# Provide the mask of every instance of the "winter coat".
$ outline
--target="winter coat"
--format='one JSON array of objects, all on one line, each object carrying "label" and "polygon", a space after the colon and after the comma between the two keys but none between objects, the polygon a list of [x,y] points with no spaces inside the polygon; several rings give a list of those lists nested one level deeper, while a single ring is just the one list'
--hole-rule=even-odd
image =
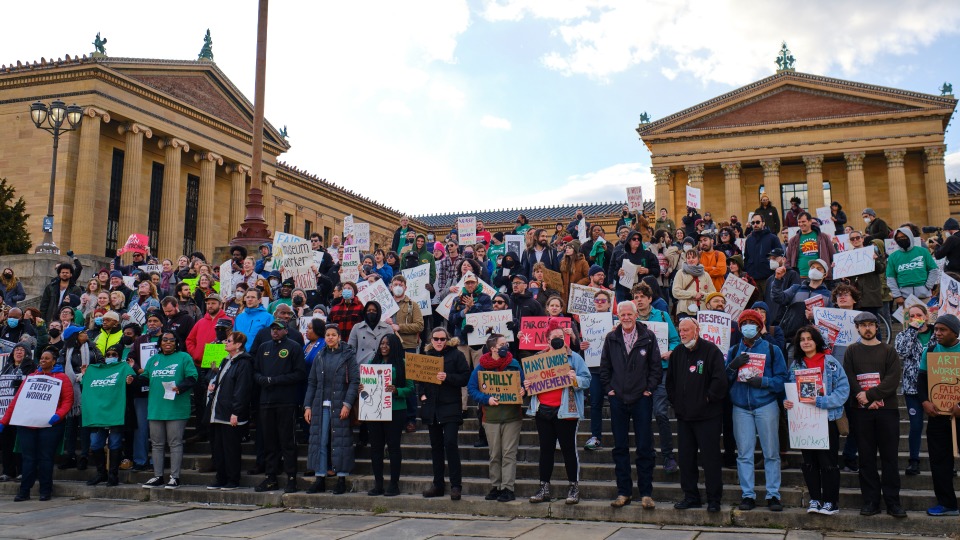
[{"label": "winter coat", "polygon": [[[61,383],[61,389],[59,398],[55,413],[60,419],[58,423],[64,421],[73,406],[75,399],[79,399],[79,395],[74,396],[74,386],[64,373],[63,368],[59,365],[55,365],[49,374],[39,371],[29,374],[24,378],[24,382],[31,377],[44,375],[58,379]],[[3,426],[9,426],[11,418],[16,406],[20,392],[25,387],[22,383],[16,394],[9,404],[3,417],[0,421]],[[29,427],[25,429],[41,429],[37,428]]]},{"label": "winter coat", "polygon": [[[584,390],[590,387],[593,376],[581,355],[571,351],[568,355],[568,360],[576,379],[576,387],[563,387],[561,395],[561,399],[557,414],[558,419],[584,419]],[[529,404],[526,415],[530,417],[535,417],[540,403],[538,395],[532,395]]]},{"label": "winter coat", "polygon": [[773,290],[772,297],[773,301],[784,309],[784,313],[780,322],[781,327],[787,340],[792,341],[795,333],[800,327],[809,324],[806,314],[806,308],[805,301],[813,296],[820,295],[824,300],[824,307],[832,307],[831,292],[823,281],[818,288],[811,288],[810,281],[806,279],[802,280],[800,284],[784,289],[784,281],[775,279],[773,283]]},{"label": "winter coat", "polygon": [[374,356],[383,337],[394,333],[393,328],[381,319],[372,330],[366,322],[362,322],[354,327],[350,335],[348,342],[355,352],[356,360],[358,364],[368,363]]},{"label": "winter coat", "polygon": [[[248,421],[250,416],[250,404],[253,391],[253,377],[252,356],[242,351],[231,360],[224,360],[213,382],[215,389],[210,395],[210,406],[213,410],[213,418],[215,423],[225,423],[229,424],[231,415],[236,415],[240,424]],[[225,370],[224,366],[229,362],[229,368]],[[211,409],[207,408],[207,415]]]},{"label": "winter coat", "polygon": [[548,247],[543,250],[540,260],[538,261],[536,257],[536,251],[533,249],[528,249],[523,252],[521,256],[521,273],[529,279],[533,278],[533,267],[537,262],[543,262],[547,269],[554,271],[559,271],[561,256],[554,247]]},{"label": "winter coat", "polygon": [[694,298],[698,292],[705,296],[711,292],[715,292],[716,289],[710,276],[705,272],[700,276],[696,277],[683,271],[681,263],[681,269],[677,274],[674,281],[673,290],[674,297],[677,301],[676,313],[689,313],[688,308],[690,304],[697,304]]},{"label": "winter coat", "polygon": [[[750,348],[743,342],[731,347],[727,356],[726,371],[728,382],[730,387],[729,396],[734,406],[752,411],[771,403],[783,393],[784,383],[788,378],[787,369],[782,351],[764,339],[757,339]],[[729,368],[731,361],[744,352],[749,353],[764,354],[766,359],[760,388],[755,388],[745,382],[738,381],[738,370]]]},{"label": "winter coat", "polygon": [[928,328],[929,335],[927,345],[924,345],[920,338],[920,333],[918,329],[907,325],[904,330],[897,335],[895,341],[895,349],[902,361],[902,373],[901,382],[904,395],[915,395],[919,393],[918,386],[918,381],[920,370],[920,363],[931,343],[935,343],[932,334],[932,328]]},{"label": "winter coat", "polygon": [[877,254],[875,261],[875,269],[873,272],[850,277],[850,283],[857,288],[861,295],[857,308],[880,308],[883,304],[883,290],[885,283],[887,260],[883,240],[875,239],[871,242]]},{"label": "winter coat", "polygon": [[564,301],[564,305],[567,305],[570,287],[574,283],[584,285],[589,282],[589,265],[584,257],[575,255],[571,261],[566,257],[562,258],[559,268],[563,285],[563,291],[558,291]]},{"label": "winter coat", "polygon": [[[492,300],[490,296],[481,292],[481,287],[478,285],[473,296],[474,300],[473,306],[467,311],[459,296],[454,301],[450,311],[450,325],[454,328],[456,337],[466,344],[467,340],[467,334],[464,330],[466,313],[479,313],[492,311]],[[539,304],[531,298],[531,302],[539,308]]]},{"label": "winter coat", "polygon": [[[54,321],[59,320],[58,313],[61,302],[60,295],[59,280],[53,280],[43,290],[39,306],[43,319],[47,321]],[[83,291],[76,285],[70,283],[64,292],[64,298],[68,294],[73,294],[78,297],[82,295]],[[126,296],[127,300],[129,300],[129,296]]]},{"label": "winter coat", "polygon": [[[521,271],[519,256],[515,253],[511,252],[507,252],[504,256],[493,276],[493,282],[492,284],[495,289],[511,292],[511,282],[512,276]],[[504,263],[513,260],[513,266],[508,269]]]},{"label": "winter coat", "polygon": [[[850,387],[845,370],[837,359],[829,355],[825,355],[823,379],[824,387],[824,396],[816,396],[815,407],[828,410],[828,421],[838,420],[844,414],[843,406],[847,401],[850,391]],[[788,372],[787,382],[792,383],[796,382],[795,370],[806,369],[806,362],[802,359],[792,363]]]},{"label": "winter coat", "polygon": [[720,291],[724,283],[727,270],[726,257],[722,252],[713,249],[709,251],[701,251],[700,258],[700,262],[704,267],[705,272],[709,275],[713,282],[715,289]]},{"label": "winter coat", "polygon": [[772,232],[776,235],[781,230],[781,222],[778,209],[772,203],[767,206],[763,206],[762,204],[754,211],[754,215],[762,216],[765,228]]},{"label": "winter coat", "polygon": [[273,322],[273,318],[261,304],[253,308],[245,308],[236,318],[234,325],[234,330],[243,333],[247,336],[247,342],[246,347],[248,352],[252,352],[253,339],[260,330],[268,326]]},{"label": "winter coat", "polygon": [[400,300],[395,300],[399,309],[393,316],[393,323],[399,326],[399,331],[396,332],[400,338],[404,349],[413,349],[417,347],[420,341],[419,337],[424,328],[424,319],[418,303],[411,300],[409,296],[405,295]]},{"label": "winter coat", "polygon": [[637,339],[631,351],[627,352],[623,334],[623,326],[618,326],[605,337],[600,362],[600,374],[603,394],[608,394],[612,389],[617,398],[625,404],[630,405],[640,400],[645,392],[653,393],[661,383],[662,375],[661,356],[655,335],[640,322],[636,325]]},{"label": "winter coat", "polygon": [[673,236],[676,230],[676,226],[673,220],[669,218],[664,219],[657,219],[655,223],[655,230],[665,230],[669,232]]},{"label": "winter coat", "polygon": [[307,376],[302,345],[286,337],[281,341],[270,340],[259,347],[254,356],[253,363],[254,381],[260,388],[260,407],[295,405],[299,396],[298,387]]},{"label": "winter coat", "polygon": [[[326,347],[319,352],[312,365],[307,381],[307,388],[303,406],[311,409],[311,419],[307,468],[318,472],[326,470],[327,464],[319,463],[324,387],[331,388],[330,422],[331,435],[329,439],[332,449],[332,467],[337,472],[351,472],[354,466],[353,435],[350,418],[340,419],[340,412],[344,405],[352,409],[357,404],[359,381],[359,367],[356,361],[353,348],[348,344],[342,342],[336,350]],[[324,358],[335,362],[336,368],[333,373],[326,373],[323,367],[325,363]]]},{"label": "winter coat", "polygon": [[[832,273],[832,260],[836,250],[829,236],[821,232],[817,232],[818,258],[824,260],[827,264],[825,280],[831,279]],[[798,232],[787,242],[786,257],[786,265],[791,268],[798,268],[800,241],[802,233]],[[816,232],[816,229],[811,230]]]},{"label": "winter coat", "polygon": [[755,231],[748,236],[745,241],[744,252],[744,270],[758,282],[764,281],[773,274],[773,270],[770,269],[768,255],[773,249],[782,247],[777,235],[767,228],[764,228],[759,231]]},{"label": "winter coat", "polygon": [[424,353],[433,356],[440,356],[444,358],[443,369],[446,374],[445,380],[440,383],[418,383],[419,409],[421,418],[424,424],[429,425],[436,423],[442,424],[452,422],[463,424],[461,405],[461,389],[468,384],[471,371],[463,354],[457,349],[458,339],[447,342],[446,347],[439,351],[430,348]]},{"label": "winter coat", "polygon": [[679,266],[682,256],[680,249],[676,245],[672,244],[663,248],[656,244],[651,244],[650,251],[657,257],[660,268],[660,274],[658,278],[658,282],[662,288],[669,287]]},{"label": "winter coat", "polygon": [[206,343],[207,344],[215,342],[217,339],[215,328],[217,322],[221,319],[228,318],[225,313],[221,309],[214,317],[209,314],[205,314],[203,318],[197,321],[190,332],[186,341],[186,348],[188,352],[194,360],[195,365],[199,368],[201,363]]},{"label": "winter coat", "polygon": [[685,346],[676,347],[671,355],[669,364],[666,368],[666,378],[665,387],[670,401],[673,405],[677,418],[682,421],[699,421],[719,417],[723,411],[721,404],[727,398],[728,384],[724,363],[723,354],[716,345],[699,337],[692,351]]},{"label": "winter coat", "polygon": [[18,278],[14,277],[9,287],[5,287],[1,281],[0,284],[0,292],[4,304],[12,308],[17,306],[18,302],[24,300],[26,296],[22,283]]},{"label": "winter coat", "polygon": [[618,276],[618,272],[622,267],[624,259],[639,267],[647,268],[650,272],[644,275],[638,274],[635,279],[635,282],[639,282],[645,275],[650,275],[656,278],[660,277],[660,266],[658,258],[651,252],[639,247],[637,251],[629,254],[625,249],[619,253],[614,255],[607,269],[606,269],[608,281],[611,285],[615,277],[617,280],[616,290],[630,297],[630,291],[620,283]]},{"label": "winter coat", "polygon": [[877,239],[886,239],[892,237],[893,232],[885,221],[879,217],[872,220],[870,224],[866,225],[864,233]]}]

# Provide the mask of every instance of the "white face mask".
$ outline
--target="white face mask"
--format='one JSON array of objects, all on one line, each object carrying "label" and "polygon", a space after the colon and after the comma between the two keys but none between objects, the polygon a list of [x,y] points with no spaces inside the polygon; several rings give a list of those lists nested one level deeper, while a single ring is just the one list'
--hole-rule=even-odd
[{"label": "white face mask", "polygon": [[810,269],[808,273],[808,277],[813,281],[821,281],[824,277],[824,273],[817,269]]},{"label": "white face mask", "polygon": [[865,223],[869,225],[871,223],[871,219],[868,217],[863,218],[863,220]]},{"label": "white face mask", "polygon": [[775,270],[779,268],[779,265],[778,261],[774,259],[770,259],[769,262],[769,266],[771,270]]},{"label": "white face mask", "polygon": [[392,289],[393,294],[395,297],[399,297],[403,295],[404,291],[403,287],[399,286],[394,286]]},{"label": "white face mask", "polygon": [[696,338],[692,340],[684,343],[683,344],[687,349],[692,350],[696,344],[697,343],[697,339]]}]

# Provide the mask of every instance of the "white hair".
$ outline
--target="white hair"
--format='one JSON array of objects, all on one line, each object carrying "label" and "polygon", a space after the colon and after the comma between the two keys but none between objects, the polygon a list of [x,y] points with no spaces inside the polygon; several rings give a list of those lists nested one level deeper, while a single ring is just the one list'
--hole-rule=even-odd
[{"label": "white hair", "polygon": [[617,309],[618,313],[619,313],[626,309],[632,310],[634,312],[638,311],[636,306],[633,301],[628,300],[621,302],[617,305]]},{"label": "white hair", "polygon": [[695,327],[699,328],[699,325],[697,320],[691,317],[685,317],[678,322],[678,327],[684,323],[684,322],[688,322],[692,323]]}]

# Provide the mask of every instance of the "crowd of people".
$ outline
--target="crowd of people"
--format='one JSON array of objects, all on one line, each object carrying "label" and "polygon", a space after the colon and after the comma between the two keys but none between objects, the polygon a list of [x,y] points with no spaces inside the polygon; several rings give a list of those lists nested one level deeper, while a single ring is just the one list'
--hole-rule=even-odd
[{"label": "crowd of people", "polygon": [[[489,449],[490,501],[515,501],[518,446],[523,418],[532,417],[539,440],[539,486],[529,503],[551,501],[555,448],[560,448],[567,478],[565,504],[580,502],[577,432],[589,402],[590,433],[584,451],[604,451],[601,410],[608,404],[617,495],[612,507],[629,505],[637,493],[643,508],[654,508],[653,472],[657,464],[654,419],[664,473],[678,474],[683,497],[673,508],[720,511],[723,467],[736,468],[743,512],[756,508],[755,459],[763,459],[765,506],[781,511],[781,470],[789,466],[786,413],[800,404],[787,400],[784,385],[815,373],[822,384],[808,402],[828,412],[829,449],[802,450],[800,468],[810,495],[808,513],[838,514],[841,471],[859,474],[863,515],[907,516],[899,500],[900,474],[918,475],[924,422],[936,504],[926,512],[933,516],[957,515],[950,417],[938,415],[927,393],[927,352],[960,352],[960,318],[939,312],[941,270],[960,282],[960,225],[952,218],[923,245],[919,228],[909,222],[892,229],[871,208],[863,209],[864,228],[851,226],[839,202],[832,203],[830,220],[818,220],[793,199],[782,217],[765,194],[745,224],[734,215],[721,223],[691,207],[677,225],[664,208],[652,221],[625,206],[614,231],[588,222],[582,211],[552,230],[533,228],[522,214],[510,234],[525,238],[519,252],[508,250],[504,232],[491,233],[478,221],[476,243],[463,244],[454,230],[439,240],[402,219],[390,246],[364,253],[356,281],[344,279],[342,239],[310,235],[317,287],[307,291],[274,270],[272,244],[262,244],[257,255],[235,245],[226,266],[193,252],[174,261],[135,251],[127,265],[119,257],[82,283],[80,262],[59,264],[36,309],[16,307],[26,296],[11,268],[0,274],[4,305],[1,333],[0,395],[14,395],[0,420],[3,481],[21,481],[15,501],[27,500],[37,479],[41,501],[52,497],[53,467],[95,470],[87,484],[118,485],[120,470],[153,471],[143,488],[179,488],[185,443],[208,440],[216,477],[206,489],[233,490],[241,486],[241,444],[255,441],[257,491],[298,492],[298,475],[314,478],[307,493],[346,492],[357,448],[369,445],[374,482],[370,496],[398,496],[403,469],[403,433],[428,430],[434,479],[422,496],[461,499],[463,484],[458,431],[475,403],[480,426],[474,446]],[[539,351],[521,349],[516,333],[528,317],[547,317],[547,349],[566,357],[573,385],[537,393],[524,378],[523,360]],[[730,275],[756,287],[746,307],[732,320],[728,351],[703,336],[697,313],[726,309],[723,285]],[[360,364],[391,365],[392,421],[359,421]],[[59,399],[46,427],[13,425],[23,392],[36,376],[60,381]],[[593,310],[610,313],[615,327],[601,340],[585,340],[577,314],[567,311],[573,284],[593,287]],[[842,346],[814,320],[814,305],[860,312],[854,319],[858,340]],[[501,403],[478,386],[479,371],[518,372],[525,405]],[[841,234],[853,248],[873,247],[874,272],[832,279]],[[509,311],[508,334],[491,332],[471,346],[471,313]],[[415,382],[406,375],[406,354],[441,357],[442,369],[431,382]],[[431,314],[421,310],[402,271],[428,265]],[[901,393],[909,412],[909,466],[902,472],[897,461]],[[381,280],[398,308],[387,315],[379,302],[360,300],[361,290]],[[903,308],[903,323],[893,342],[883,334],[895,308]],[[298,442],[308,444],[307,471],[297,470]],[[667,325],[666,348],[646,323]],[[599,365],[588,366],[584,356],[590,348],[601,348]],[[635,437],[636,491],[631,466],[630,431]],[[697,485],[702,467],[706,498]],[[671,408],[678,439],[674,450]]]}]

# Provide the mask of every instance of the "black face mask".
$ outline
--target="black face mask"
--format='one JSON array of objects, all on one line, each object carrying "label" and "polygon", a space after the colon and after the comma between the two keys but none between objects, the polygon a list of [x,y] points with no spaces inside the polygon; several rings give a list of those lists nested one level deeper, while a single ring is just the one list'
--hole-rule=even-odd
[{"label": "black face mask", "polygon": [[293,298],[293,304],[298,307],[303,305],[304,301],[303,297],[299,296]]},{"label": "black face mask", "polygon": [[57,328],[51,328],[47,331],[50,337],[55,339],[60,336],[61,332],[61,330]]},{"label": "black face mask", "polygon": [[227,339],[229,332],[227,328],[221,328],[216,328],[215,330],[216,336],[219,341],[223,341]]},{"label": "black face mask", "polygon": [[515,266],[515,261],[511,258],[507,259],[504,259],[502,262],[504,268],[511,269]]},{"label": "black face mask", "polygon": [[125,335],[121,337],[120,342],[123,346],[128,346],[133,344],[135,338],[128,336]]},{"label": "black face mask", "polygon": [[895,240],[898,246],[904,250],[904,251],[909,250],[912,244],[910,240],[906,238],[899,238],[899,237],[895,239]]},{"label": "black face mask", "polygon": [[364,319],[368,326],[368,327],[372,328],[376,327],[380,320],[380,313],[367,313],[364,315]]},{"label": "black face mask", "polygon": [[560,350],[565,346],[565,342],[564,338],[558,337],[550,339],[550,345],[551,349],[556,350]]}]

